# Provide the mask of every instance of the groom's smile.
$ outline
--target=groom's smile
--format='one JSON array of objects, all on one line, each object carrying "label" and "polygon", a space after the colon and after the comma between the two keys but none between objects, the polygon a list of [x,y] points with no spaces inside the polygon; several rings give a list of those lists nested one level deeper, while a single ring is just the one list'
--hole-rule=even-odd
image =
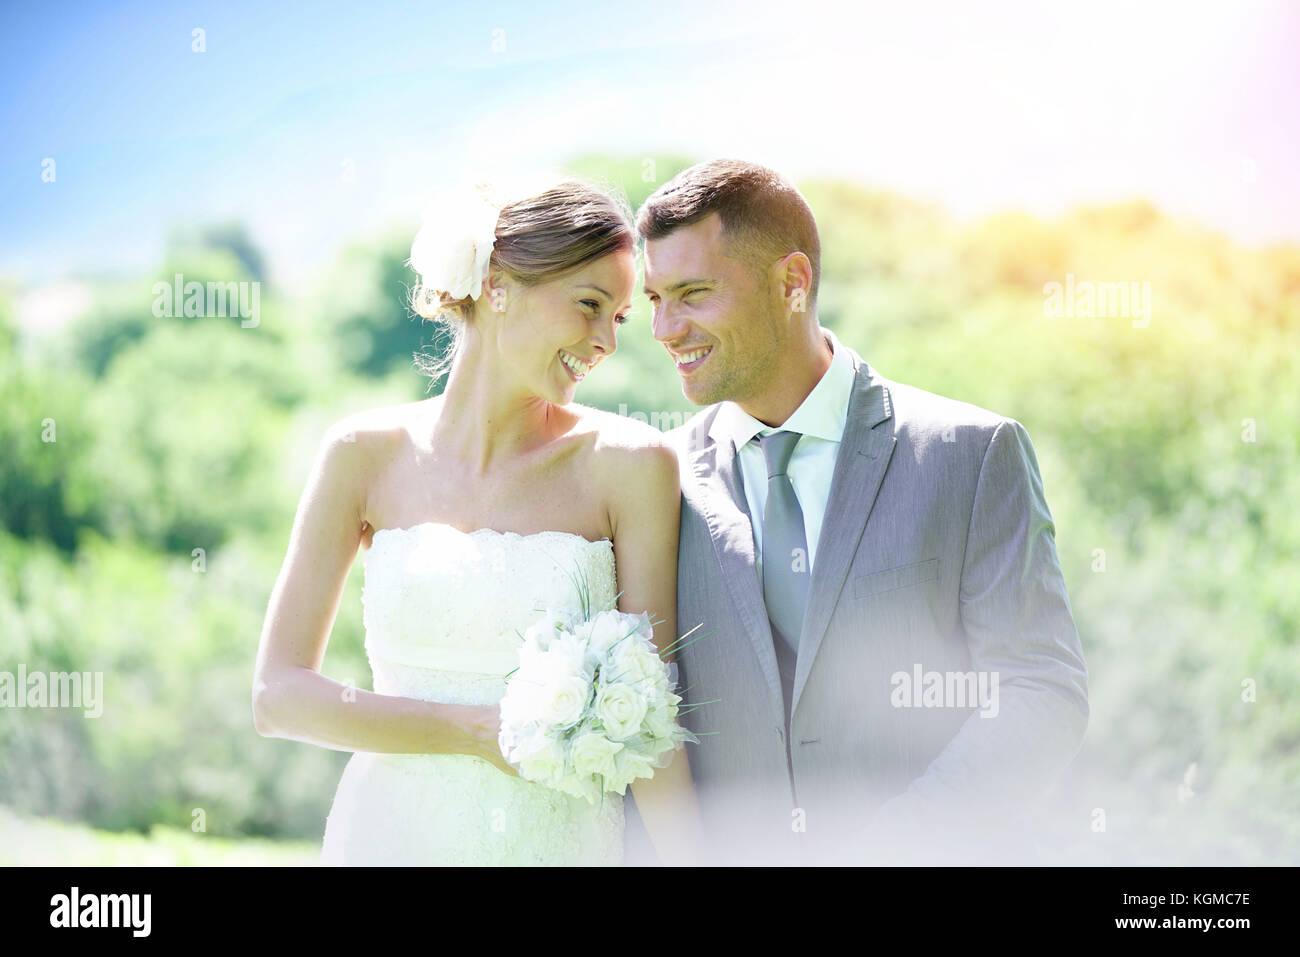
[{"label": "groom's smile", "polygon": [[726,238],[720,215],[713,213],[694,223],[676,228],[666,235],[647,240],[645,248],[645,291],[653,308],[651,327],[654,335],[672,357],[681,380],[684,395],[695,405],[706,405],[726,399],[742,400],[769,388],[777,370],[779,346],[760,269],[742,258],[741,249]]},{"label": "groom's smile", "polygon": [[669,350],[675,361],[678,372],[683,376],[689,375],[701,366],[713,350],[713,346],[705,346],[705,347],[679,351]]}]

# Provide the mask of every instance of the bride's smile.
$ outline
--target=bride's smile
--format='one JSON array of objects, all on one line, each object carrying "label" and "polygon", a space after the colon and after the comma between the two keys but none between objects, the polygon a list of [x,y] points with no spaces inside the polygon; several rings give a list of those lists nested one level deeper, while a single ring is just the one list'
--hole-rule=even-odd
[{"label": "bride's smile", "polygon": [[[568,275],[530,286],[504,276],[489,277],[491,302],[504,304],[500,311],[486,311],[481,318],[486,338],[495,342],[507,367],[525,372],[517,385],[545,400],[562,406],[572,401],[578,384],[617,349],[617,327],[625,322],[631,303],[635,278],[633,256],[629,250],[616,250],[572,270]],[[540,375],[529,374],[541,361],[545,366]]]},{"label": "bride's smile", "polygon": [[559,353],[559,357],[564,366],[569,370],[575,381],[581,381],[590,370],[597,360],[594,358],[585,360],[563,349]]}]

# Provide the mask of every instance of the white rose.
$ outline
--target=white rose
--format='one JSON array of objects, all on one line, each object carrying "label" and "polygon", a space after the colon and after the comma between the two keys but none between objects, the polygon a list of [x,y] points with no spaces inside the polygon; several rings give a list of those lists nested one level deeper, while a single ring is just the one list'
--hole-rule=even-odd
[{"label": "white rose", "polygon": [[499,701],[500,717],[499,740],[506,746],[513,746],[531,723],[536,721],[540,709],[539,700],[542,687],[516,675],[508,683],[506,692]]},{"label": "white rose", "polygon": [[542,619],[538,620],[528,627],[523,636],[525,647],[534,646],[540,651],[547,651],[552,643],[562,635],[572,630],[569,621],[563,614],[547,611]]},{"label": "white rose", "polygon": [[569,677],[580,677],[590,682],[592,673],[584,667],[582,647],[578,639],[566,631],[556,631],[544,647],[537,641],[527,641],[520,652],[519,665],[511,679],[537,686],[551,685]]},{"label": "white rose", "polygon": [[580,676],[571,675],[554,680],[540,689],[536,701],[538,711],[536,718],[544,724],[559,729],[563,729],[572,726],[582,718],[592,692],[592,686],[588,680]]},{"label": "white rose", "polygon": [[573,675],[582,675],[590,679],[590,673],[585,661],[586,643],[580,636],[568,631],[564,631],[557,634],[547,651],[552,675],[566,674]]},{"label": "white rose", "polygon": [[640,751],[626,747],[615,756],[615,772],[612,782],[607,780],[607,787],[623,795],[628,785],[635,779],[652,777],[655,769],[654,761],[647,755]]},{"label": "white rose", "polygon": [[676,728],[675,717],[675,708],[670,705],[653,708],[647,714],[644,721],[647,732],[655,738],[665,739],[670,737]]},{"label": "white rose", "polygon": [[550,782],[550,787],[563,793],[585,799],[594,805],[601,798],[601,789],[591,776],[564,775]]},{"label": "white rose", "polygon": [[622,744],[611,741],[603,734],[592,732],[586,732],[577,737],[569,751],[575,773],[582,777],[601,775],[606,777],[613,776],[616,770],[615,755],[624,748]]},{"label": "white rose", "polygon": [[528,683],[536,684],[547,672],[544,659],[545,653],[532,644],[527,644],[521,648],[516,667],[506,675],[507,692],[521,684]]},{"label": "white rose", "polygon": [[562,746],[554,739],[542,734],[535,734],[519,744],[514,754],[509,756],[526,779],[544,783],[549,783],[561,777],[565,768],[565,755]]},{"label": "white rose", "polygon": [[639,732],[642,721],[646,715],[647,705],[644,697],[635,688],[625,684],[606,684],[598,692],[594,708],[596,716],[603,724],[609,737],[616,741],[621,741]]},{"label": "white rose", "polygon": [[603,659],[608,656],[611,648],[632,631],[634,626],[631,617],[614,611],[605,611],[591,621],[589,653]]},{"label": "white rose", "polygon": [[661,694],[666,688],[666,668],[651,646],[631,639],[615,649],[612,661],[613,667],[610,678],[626,683],[636,685],[648,694]]},{"label": "white rose", "polygon": [[499,211],[478,189],[459,189],[442,194],[425,210],[424,223],[413,241],[410,257],[410,265],[421,277],[422,284],[430,290],[448,293],[452,298],[479,297],[494,244]]}]

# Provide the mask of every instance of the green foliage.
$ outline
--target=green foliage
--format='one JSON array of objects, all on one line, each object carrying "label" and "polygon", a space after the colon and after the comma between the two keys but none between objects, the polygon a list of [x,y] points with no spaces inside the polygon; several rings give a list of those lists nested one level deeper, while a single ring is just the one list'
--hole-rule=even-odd
[{"label": "green foliage", "polygon": [[84,465],[93,442],[79,413],[90,403],[91,385],[73,369],[63,375],[43,366],[25,363],[16,353],[0,354],[0,446],[6,451],[0,457],[0,526],[16,535],[47,540],[66,550],[75,549],[77,530],[91,521],[89,514],[96,491]]},{"label": "green foliage", "polygon": [[[413,354],[435,344],[434,330],[409,308],[410,289],[418,278],[407,264],[413,231],[390,236],[375,247],[354,246],[345,251],[323,285],[320,296],[321,307],[314,311],[328,335],[337,342],[343,363],[349,371],[364,377],[379,377],[398,369],[412,369]],[[440,354],[433,348],[431,357]]]},{"label": "green foliage", "polygon": [[147,283],[137,282],[99,290],[94,306],[83,315],[73,319],[66,333],[59,339],[48,360],[49,365],[67,369],[70,358],[75,366],[96,378],[102,375],[115,356],[142,340],[159,323],[149,310],[152,300]]},{"label": "green foliage", "polygon": [[242,223],[233,222],[220,224],[206,223],[195,226],[179,227],[172,230],[167,242],[168,258],[190,258],[212,252],[225,253],[237,264],[235,270],[226,276],[238,275],[242,279],[257,281],[266,281],[266,272],[263,257]]},{"label": "green foliage", "polygon": [[[1294,573],[1300,548],[1300,449],[1300,249],[1247,250],[1137,202],[1077,211],[1052,223],[1015,212],[961,225],[931,206],[844,182],[801,183],[818,217],[824,246],[819,318],[886,376],[995,410],[1024,422],[1034,440],[1056,526],[1056,542],[1090,669],[1092,716],[1086,745],[1060,787],[1050,854],[1061,863],[1295,862],[1300,859],[1300,712],[1291,691],[1300,679],[1300,594]],[[15,711],[0,721],[0,804],[118,830],[183,829],[202,808],[211,836],[262,835],[317,840],[346,753],[256,736],[249,699],[258,635],[311,457],[326,426],[348,412],[423,397],[428,382],[411,367],[411,353],[432,344],[432,331],[406,310],[410,230],[346,251],[322,283],[287,300],[266,295],[258,328],[242,328],[237,319],[155,318],[148,287],[178,270],[197,281],[261,277],[260,259],[239,232],[173,243],[158,276],[98,291],[95,307],[33,361],[15,338],[11,303],[0,293],[0,665],[103,672],[108,707],[94,720],[73,711]],[[672,426],[694,411],[649,327],[648,305],[639,295],[616,352],[582,387],[579,401]],[[1136,327],[1129,317],[1056,319],[1046,314],[1044,284],[1079,281],[1151,283],[1150,324]],[[635,206],[689,160],[583,156],[569,168],[622,188]],[[367,687],[357,569],[344,594],[323,670]],[[1107,810],[1108,831],[1089,831],[1095,809]],[[106,853],[77,844],[82,863]]]},{"label": "green foliage", "polygon": [[17,342],[17,330],[13,314],[11,294],[6,290],[0,288],[0,358],[7,359],[14,354]]},{"label": "green foliage", "polygon": [[[246,538],[197,555],[166,555],[149,548],[87,534],[74,561],[45,546],[4,537],[0,544],[0,633],[6,634],[5,662],[24,662],[28,671],[76,671],[102,674],[102,715],[93,718],[76,709],[12,710],[0,726],[0,794],[16,809],[90,821],[103,828],[145,830],[155,824],[189,828],[196,808],[203,811],[209,833],[230,836],[246,833],[312,835],[328,804],[318,782],[339,774],[345,754],[259,738],[252,726],[251,674],[261,620],[277,570],[277,543],[287,540],[288,523],[280,520],[261,538]],[[326,656],[331,675],[366,685],[365,660],[361,646],[359,582],[353,576]]]}]

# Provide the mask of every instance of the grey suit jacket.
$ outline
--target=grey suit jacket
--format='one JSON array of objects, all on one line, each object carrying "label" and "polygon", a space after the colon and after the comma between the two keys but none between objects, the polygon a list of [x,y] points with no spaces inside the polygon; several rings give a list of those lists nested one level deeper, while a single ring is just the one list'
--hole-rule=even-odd
[{"label": "grey suit jacket", "polygon": [[720,406],[710,406],[667,436],[679,454],[682,487],[677,618],[679,634],[699,624],[703,636],[677,656],[687,704],[708,701],[682,719],[702,740],[687,747],[715,863],[1013,862],[1023,860],[1023,814],[1076,754],[1088,719],[1086,670],[1054,544],[1054,529],[1030,438],[1018,421],[883,378],[851,350],[856,378],[813,569],[809,601],[800,639],[789,738],[778,665],[754,560],[754,537],[734,450],[707,435]]}]

